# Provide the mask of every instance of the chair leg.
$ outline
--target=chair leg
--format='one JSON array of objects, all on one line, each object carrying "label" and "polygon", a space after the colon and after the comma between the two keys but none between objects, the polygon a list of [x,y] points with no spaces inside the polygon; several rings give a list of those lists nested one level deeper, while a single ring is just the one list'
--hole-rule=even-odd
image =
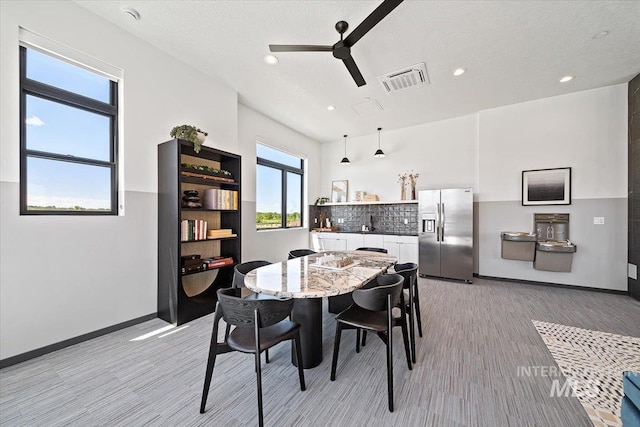
[{"label": "chair leg", "polygon": [[267,350],[269,349],[265,350],[265,362],[268,364],[270,362],[269,357],[269,350]]},{"label": "chair leg", "polygon": [[415,333],[415,320],[413,306],[415,296],[413,292],[412,286],[409,286],[409,299],[408,304],[405,305],[405,314],[406,312],[406,306],[409,305],[409,331],[411,347],[412,362],[416,364],[416,356]]},{"label": "chair leg", "polygon": [[361,345],[362,347],[366,346],[366,342],[367,332],[368,331],[364,330],[362,336],[362,340]]},{"label": "chair leg", "polygon": [[[200,413],[204,413],[209,390],[217,354],[217,336],[212,335],[212,340],[210,346],[208,361],[206,371],[200,408]],[[216,331],[214,328],[214,332]]]},{"label": "chair leg", "polygon": [[257,390],[258,408],[259,426],[263,427],[263,412],[262,389],[261,366],[261,358],[260,353],[258,350],[255,354],[255,367],[257,383]]},{"label": "chair leg", "polygon": [[340,340],[341,338],[342,326],[340,322],[336,322],[336,328],[334,345],[334,349],[332,362],[331,375],[330,380],[334,381],[336,377],[336,373],[337,363],[339,352]]},{"label": "chair leg", "polygon": [[387,357],[387,371],[388,393],[388,397],[389,411],[393,413],[393,360],[392,341],[393,343],[392,335],[393,321],[392,316],[391,295],[388,295],[387,312]]},{"label": "chair leg", "polygon": [[298,331],[294,338],[294,342],[296,354],[297,365],[299,376],[300,385],[301,391],[306,391],[306,386],[304,376],[304,371],[303,367],[300,340],[300,335]]},{"label": "chair leg", "polygon": [[356,347],[356,353],[359,353],[360,351],[360,344],[361,330],[360,328],[356,328],[357,330]]},{"label": "chair leg", "polygon": [[423,336],[421,319],[421,315],[419,298],[418,285],[418,281],[416,277],[414,296],[414,303],[419,336],[421,337]]},{"label": "chair leg", "polygon": [[229,324],[227,324],[225,330],[225,334],[224,341],[227,342],[230,333],[231,325]]},{"label": "chair leg", "polygon": [[404,313],[402,314],[403,318],[401,324],[402,335],[403,337],[403,341],[408,368],[410,370],[412,370],[412,364],[410,348],[409,344],[409,340],[406,321],[406,316]]}]

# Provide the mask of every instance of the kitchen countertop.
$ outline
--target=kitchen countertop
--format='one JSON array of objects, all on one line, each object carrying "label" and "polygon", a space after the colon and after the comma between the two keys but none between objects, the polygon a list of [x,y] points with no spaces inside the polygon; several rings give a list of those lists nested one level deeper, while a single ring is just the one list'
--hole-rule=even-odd
[{"label": "kitchen countertop", "polygon": [[310,230],[310,232],[323,233],[327,233],[331,232],[331,233],[354,234],[360,234],[367,235],[365,234],[382,235],[389,235],[410,236],[418,236],[418,233],[397,233],[389,232],[367,231],[355,231],[335,230],[331,231],[327,230]]}]

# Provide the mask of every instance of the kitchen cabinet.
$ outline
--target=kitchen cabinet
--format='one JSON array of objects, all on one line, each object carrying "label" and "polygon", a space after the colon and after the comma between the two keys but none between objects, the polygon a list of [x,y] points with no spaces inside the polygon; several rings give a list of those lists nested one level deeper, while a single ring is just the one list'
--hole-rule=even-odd
[{"label": "kitchen cabinet", "polygon": [[344,234],[346,235],[347,243],[347,250],[355,250],[361,247],[366,246],[364,243],[364,234],[349,233],[348,234]]},{"label": "kitchen cabinet", "polygon": [[418,264],[419,255],[418,254],[418,236],[383,235],[383,247],[388,250],[389,255],[397,257],[399,263],[406,263],[410,262]]},{"label": "kitchen cabinet", "polygon": [[346,250],[347,250],[347,236],[343,233],[322,232],[318,233],[311,233],[312,237],[311,236],[312,249],[316,251]]}]

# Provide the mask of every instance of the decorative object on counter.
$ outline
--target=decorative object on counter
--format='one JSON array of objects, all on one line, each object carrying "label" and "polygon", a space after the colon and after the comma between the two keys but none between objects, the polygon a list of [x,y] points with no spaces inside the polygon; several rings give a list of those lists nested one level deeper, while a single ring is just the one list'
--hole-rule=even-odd
[{"label": "decorative object on counter", "polygon": [[182,208],[200,208],[203,206],[200,202],[200,198],[197,190],[186,190],[183,192],[182,203]]},{"label": "decorative object on counter", "polygon": [[[415,173],[412,171],[402,174],[398,174],[399,178],[398,181],[401,185],[401,200],[417,200],[416,189],[416,183],[418,176],[419,178],[419,173]],[[407,198],[406,187],[409,184],[411,192],[410,195],[410,199]]]},{"label": "decorative object on counter", "polygon": [[365,195],[364,196],[364,200],[362,201],[368,202],[379,201],[379,196],[374,194],[367,194]]},{"label": "decorative object on counter", "polygon": [[366,192],[360,190],[356,190],[354,194],[354,201],[363,201],[366,194]]},{"label": "decorative object on counter", "polygon": [[346,148],[346,139],[348,135],[344,135],[344,156],[340,163],[341,165],[346,166],[350,164],[350,162],[348,158],[347,159]]},{"label": "decorative object on counter", "polygon": [[382,158],[385,157],[385,153],[381,150],[380,143],[380,133],[382,128],[377,128],[378,134],[378,148],[374,155],[374,157],[378,158]]},{"label": "decorative object on counter", "polygon": [[170,137],[186,140],[192,142],[194,145],[194,152],[199,153],[202,145],[209,133],[202,131],[202,130],[191,125],[181,125],[179,126],[175,126],[170,132]]},{"label": "decorative object on counter", "polygon": [[316,205],[324,205],[324,204],[329,202],[329,198],[325,197],[320,197],[316,199],[315,204]]},{"label": "decorative object on counter", "polygon": [[348,202],[348,180],[340,180],[338,181],[332,181],[331,202],[335,203]]},{"label": "decorative object on counter", "polygon": [[571,167],[564,168],[545,169],[535,170],[527,170],[522,172],[522,206],[535,205],[567,205],[571,204]]},{"label": "decorative object on counter", "polygon": [[401,195],[400,200],[406,200],[406,189],[407,175],[406,173],[404,174],[399,174],[398,177],[398,181],[401,185]]},{"label": "decorative object on counter", "polygon": [[408,175],[408,181],[411,188],[411,199],[409,200],[417,200],[416,189],[416,183],[418,176],[419,178],[419,173],[414,173],[412,170]]}]

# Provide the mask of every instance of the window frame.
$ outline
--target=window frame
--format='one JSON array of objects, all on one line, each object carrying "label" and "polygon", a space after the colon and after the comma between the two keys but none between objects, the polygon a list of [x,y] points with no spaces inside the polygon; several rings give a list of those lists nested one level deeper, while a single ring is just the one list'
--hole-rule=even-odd
[{"label": "window frame", "polygon": [[[104,102],[27,78],[27,49],[31,49],[60,60],[64,59],[49,52],[29,46],[19,45],[20,87],[20,215],[67,215],[86,216],[101,215],[118,216],[118,118],[119,114],[118,81],[108,78],[110,82],[110,100],[108,104]],[[30,149],[27,148],[27,134],[26,113],[27,95],[108,117],[111,121],[109,140],[110,161],[101,160]],[[110,183],[110,192],[111,198],[110,209],[101,211],[87,210],[29,210],[27,204],[27,158],[36,158],[108,168],[111,176]],[[82,67],[76,63],[70,62],[75,66]]]},{"label": "window frame", "polygon": [[[293,229],[304,228],[304,159],[300,157],[300,168],[297,168],[277,162],[256,156],[257,161],[257,165],[273,168],[281,171],[281,206],[282,214],[280,227],[268,228],[258,228],[256,222],[256,231],[260,232],[265,231],[287,229]],[[300,200],[300,226],[287,226],[287,171],[300,176],[301,183]],[[285,151],[257,142],[257,144],[263,145],[275,150],[284,152]],[[256,193],[256,202],[258,197]],[[257,210],[257,201],[256,203],[256,212]]]}]

